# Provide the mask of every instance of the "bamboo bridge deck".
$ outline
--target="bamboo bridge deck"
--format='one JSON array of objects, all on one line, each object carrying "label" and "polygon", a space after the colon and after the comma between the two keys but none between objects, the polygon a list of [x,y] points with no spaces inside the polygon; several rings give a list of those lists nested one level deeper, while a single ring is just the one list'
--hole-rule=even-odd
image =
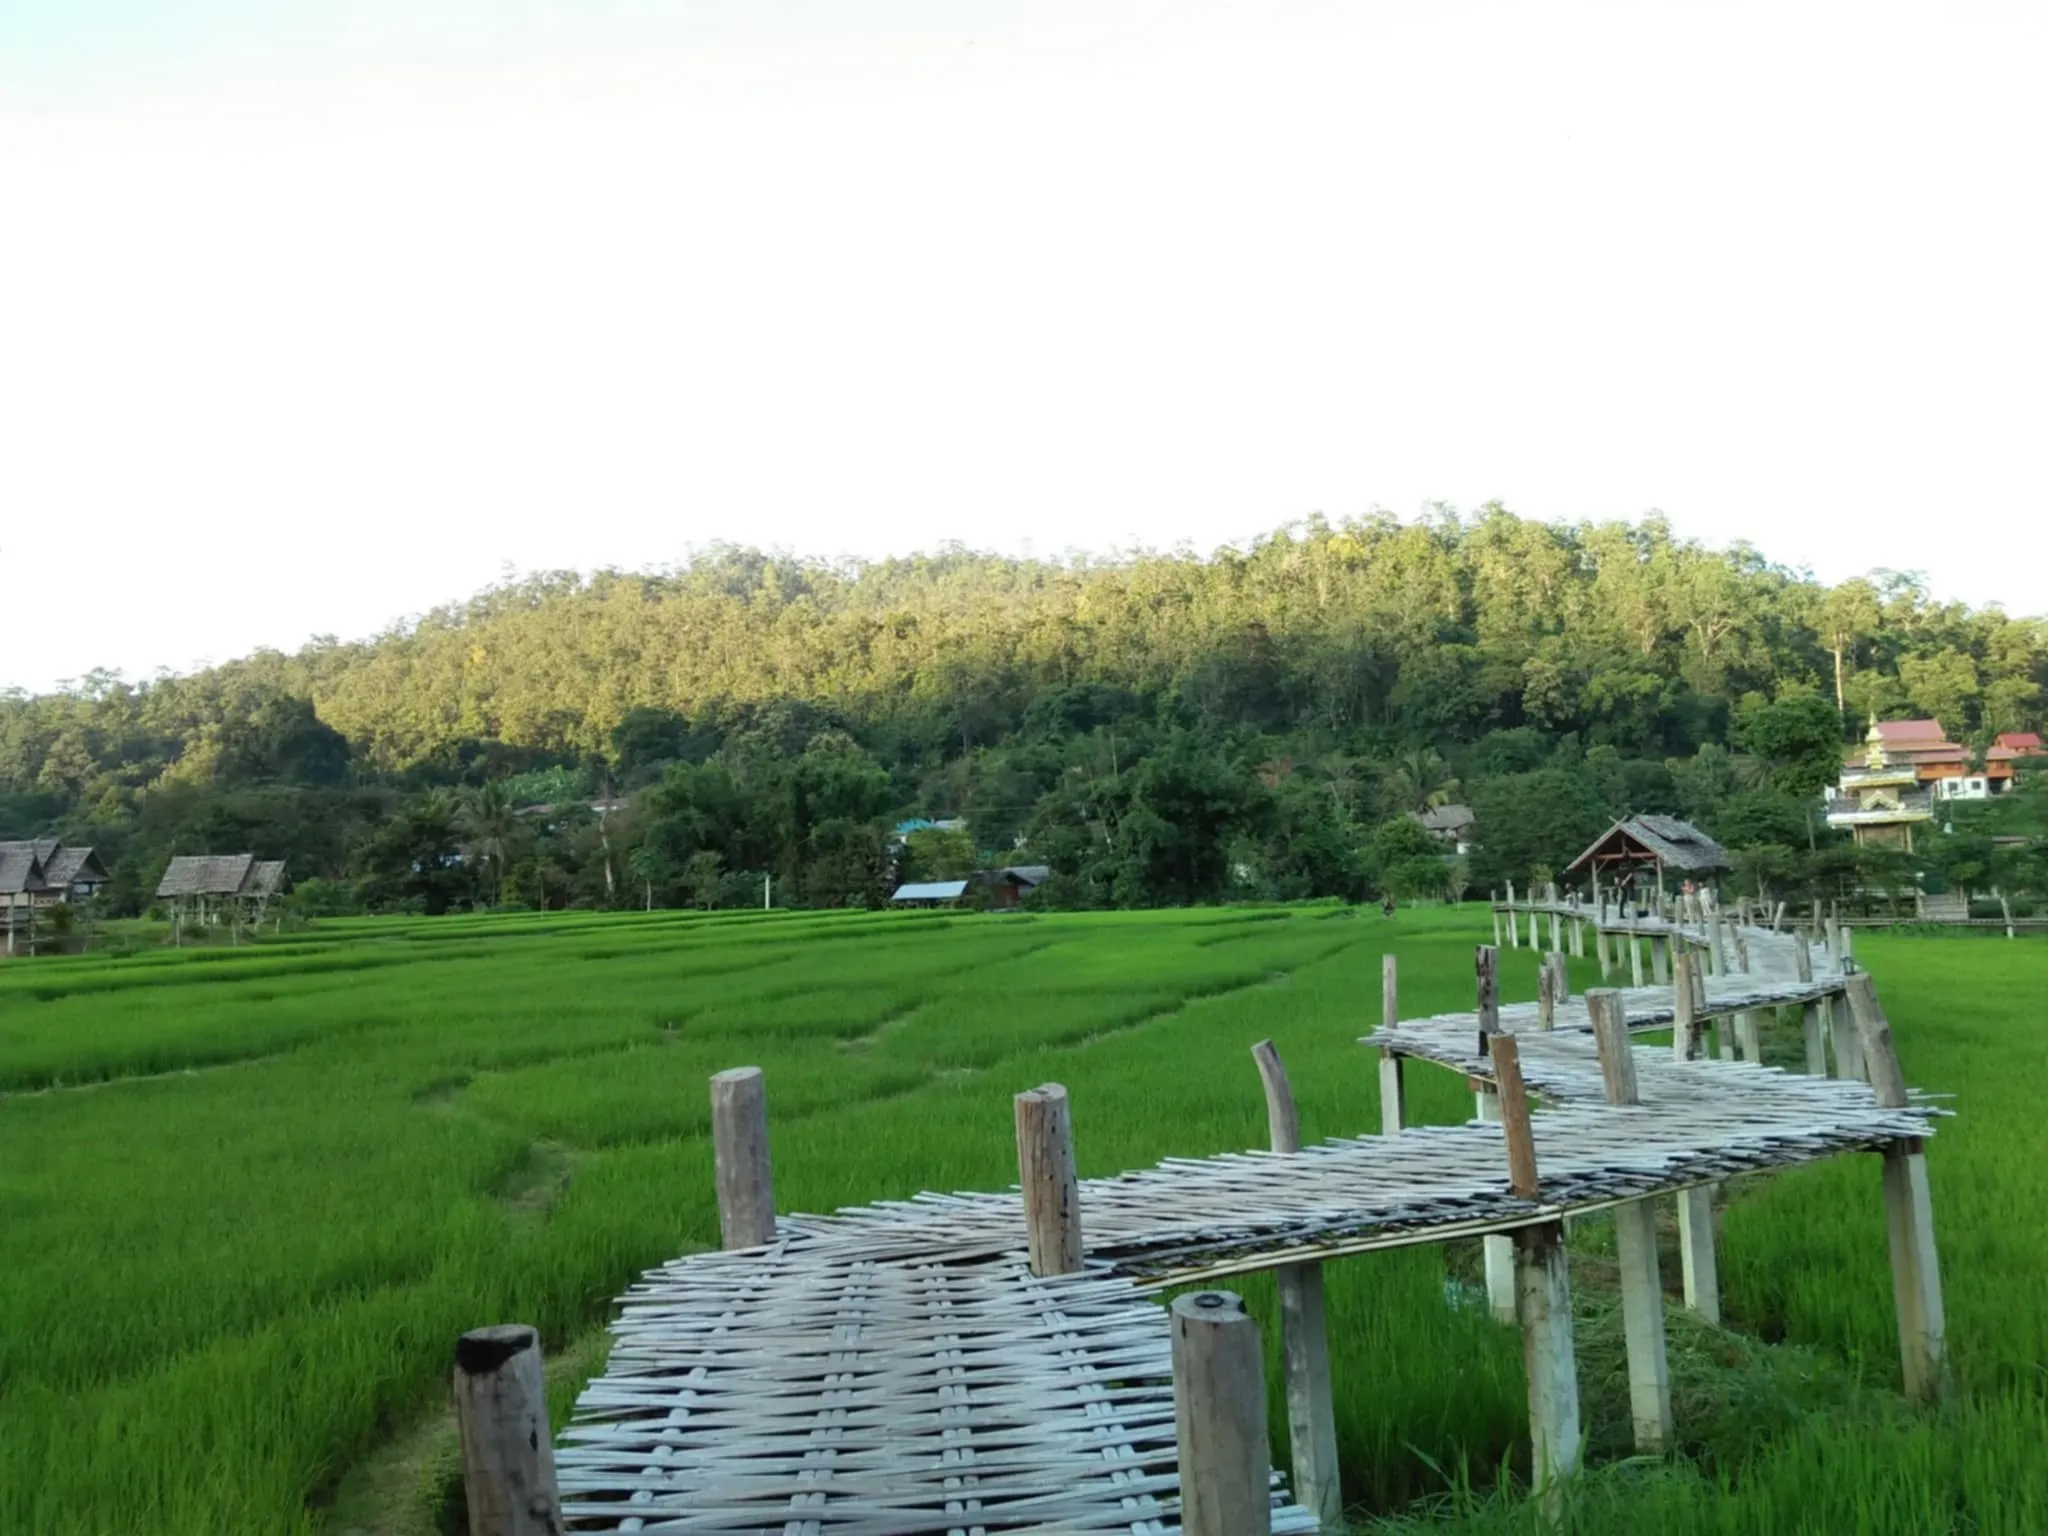
[{"label": "bamboo bridge deck", "polygon": [[[1386,1248],[1510,1231],[1660,1192],[1930,1135],[1932,1107],[1882,1108],[1869,1085],[1725,1060],[1677,1060],[1668,1046],[1635,1045],[1641,1106],[1609,1108],[1584,1004],[1563,1001],[1544,1031],[1531,1004],[1501,1007],[1498,1030],[1516,1033],[1527,1087],[1550,1107],[1531,1121],[1542,1174],[1540,1201],[1510,1193],[1501,1125],[1482,1121],[1333,1140],[1292,1154],[1252,1152],[1178,1161],[1079,1185],[1087,1263],[1079,1274],[1035,1277],[1027,1263],[1020,1193],[933,1194],[820,1216],[782,1215],[767,1246],[679,1258],[650,1273],[625,1296],[607,1372],[586,1388],[555,1453],[567,1530],[806,1536],[910,1536],[915,1533],[1178,1531],[1179,1490],[1167,1312],[1148,1296],[1159,1288]],[[1840,992],[1845,978],[1822,951],[1811,982],[1797,980],[1796,936],[1745,929],[1752,971],[1708,982],[1708,1016],[1807,1002]],[[1490,1071],[1474,1014],[1452,1014],[1382,1028],[1365,1043],[1483,1078]],[[1670,1023],[1674,996],[1669,987],[1623,991],[1632,1028]],[[1273,1531],[1313,1532],[1315,1517],[1292,1503],[1275,1474]]]}]

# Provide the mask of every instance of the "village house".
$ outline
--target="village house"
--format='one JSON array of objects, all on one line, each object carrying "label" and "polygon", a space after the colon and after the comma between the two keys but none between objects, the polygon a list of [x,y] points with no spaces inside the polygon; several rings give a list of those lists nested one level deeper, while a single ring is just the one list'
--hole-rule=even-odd
[{"label": "village house", "polygon": [[0,930],[6,931],[8,950],[12,952],[16,928],[33,931],[38,911],[55,905],[82,903],[95,895],[110,881],[109,873],[91,846],[68,846],[57,839],[0,842]]},{"label": "village house", "polygon": [[1441,843],[1446,845],[1446,853],[1462,856],[1470,852],[1474,841],[1476,818],[1468,806],[1452,804],[1433,807],[1419,813],[1411,811],[1408,816]]}]

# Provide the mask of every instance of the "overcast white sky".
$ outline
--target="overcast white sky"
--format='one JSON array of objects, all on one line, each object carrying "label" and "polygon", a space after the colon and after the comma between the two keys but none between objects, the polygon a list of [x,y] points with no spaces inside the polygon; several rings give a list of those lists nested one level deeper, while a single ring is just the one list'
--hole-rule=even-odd
[{"label": "overcast white sky", "polygon": [[2048,612],[2048,90],[2048,6],[1998,5],[1147,4],[1100,0],[514,4],[463,0],[10,0],[0,7],[0,614],[0,682],[36,688],[102,664],[140,675],[330,632],[357,636],[518,569],[656,564],[717,538],[826,554],[899,552],[947,541],[1035,551],[1233,541],[1301,516],[1500,500],[1543,518],[1630,517],[1661,507],[1683,532],[1840,577],[1877,566],[1926,570],[1942,595]]}]

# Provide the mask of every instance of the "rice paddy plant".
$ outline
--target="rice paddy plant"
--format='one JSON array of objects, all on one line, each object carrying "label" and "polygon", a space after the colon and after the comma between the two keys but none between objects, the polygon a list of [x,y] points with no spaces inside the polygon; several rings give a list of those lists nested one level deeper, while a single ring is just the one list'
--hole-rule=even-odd
[{"label": "rice paddy plant", "polygon": [[[1399,949],[1404,1014],[1465,1006],[1478,920],[1311,909],[1047,916],[939,914],[537,914],[339,921],[248,947],[73,958],[0,967],[0,1528],[55,1532],[319,1532],[349,1474],[439,1415],[451,1339],[478,1322],[526,1319],[575,1370],[595,1369],[611,1300],[642,1268],[715,1240],[705,1076],[750,1061],[767,1069],[780,1205],[810,1211],[933,1189],[1000,1188],[1014,1179],[1010,1094],[1042,1080],[1070,1085],[1084,1174],[1264,1143],[1264,1112],[1247,1046],[1270,1035],[1285,1053],[1310,1138],[1377,1127],[1376,1076],[1356,1039],[1378,1022],[1380,952]],[[1992,1531],[2048,1528],[2044,1438],[2048,1230],[2035,1218],[2048,1129],[2031,1110],[2048,1043],[2039,1029],[2048,947],[1899,938],[1866,943],[1914,1082],[1959,1096],[1930,1154],[1959,1398],[1940,1413],[1909,1409],[1895,1395],[1896,1349],[1874,1159],[1848,1159],[1731,1189],[1721,1259],[1731,1334],[1671,1318],[1683,1455],[1646,1464],[1630,1457],[1598,1221],[1577,1232],[1582,1380],[1596,1460],[1565,1512],[1579,1529]],[[1408,1249],[1330,1265],[1327,1287],[1347,1493],[1360,1524],[1534,1530],[1519,1489],[1525,1428],[1518,1340],[1469,1299],[1470,1249]],[[1410,1068],[1411,1120],[1462,1121],[1472,1099],[1455,1076]],[[1273,1355],[1275,1457],[1285,1457],[1272,1285],[1243,1282]],[[409,1481],[381,1530],[432,1529],[435,1482]],[[1504,955],[1507,995],[1533,995],[1533,957]]]}]

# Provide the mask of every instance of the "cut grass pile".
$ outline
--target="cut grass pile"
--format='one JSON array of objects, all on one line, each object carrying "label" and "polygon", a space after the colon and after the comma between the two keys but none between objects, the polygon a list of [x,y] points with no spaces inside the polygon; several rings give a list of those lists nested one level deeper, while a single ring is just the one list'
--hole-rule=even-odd
[{"label": "cut grass pile", "polygon": [[[634,914],[337,923],[250,948],[40,961],[0,968],[0,1529],[46,1532],[319,1531],[348,1473],[432,1433],[452,1338],[482,1321],[528,1320],[588,1370],[610,1301],[642,1267],[715,1240],[705,1078],[720,1067],[756,1062],[767,1069],[780,1205],[810,1211],[935,1188],[1000,1188],[1015,1178],[1009,1095],[1049,1078],[1070,1085],[1084,1174],[1262,1143],[1265,1118],[1247,1045],[1270,1034],[1286,1053],[1310,1137],[1376,1127],[1375,1072],[1355,1038],[1377,1020],[1380,951],[1401,953],[1404,1013],[1465,1005],[1478,919],[1312,909],[1064,916]],[[2047,1056],[2048,945],[1871,938],[1861,946],[1885,993],[1911,1080],[1960,1095],[1930,1155],[1960,1399],[1940,1414],[1901,1405],[1875,1160],[1844,1160],[1733,1191],[1721,1259],[1730,1322],[1769,1344],[1672,1322],[1684,1457],[1648,1464],[1626,1458],[1625,1395],[1596,1221],[1578,1230],[1583,1390],[1599,1465],[1575,1497],[1584,1529],[1891,1531],[2048,1529],[2043,1362],[2048,1359],[2048,1228],[2037,1217],[2048,1133],[2032,1104]],[[1364,1520],[1518,1530],[1531,1516],[1511,1493],[1525,1429],[1518,1341],[1459,1298],[1471,1253],[1421,1248],[1332,1265],[1328,1297],[1348,1496]],[[1464,1119],[1471,1100],[1453,1076],[1415,1065],[1409,1095],[1418,1122]],[[390,1478],[393,1530],[431,1519],[434,1475]],[[1533,961],[1508,954],[1508,995],[1533,994]],[[1277,1350],[1270,1282],[1245,1284]],[[554,1391],[563,1413],[579,1382],[569,1370]]]}]

